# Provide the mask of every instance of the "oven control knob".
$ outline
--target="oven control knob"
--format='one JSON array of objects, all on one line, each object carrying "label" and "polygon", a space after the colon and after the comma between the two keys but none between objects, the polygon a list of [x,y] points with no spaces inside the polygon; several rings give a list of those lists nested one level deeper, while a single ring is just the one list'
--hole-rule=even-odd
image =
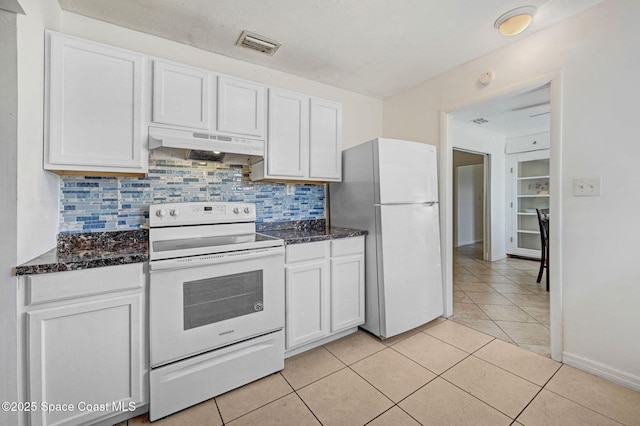
[{"label": "oven control knob", "polygon": [[160,217],[161,218],[165,216],[166,216],[166,211],[164,209],[160,209],[156,211],[156,216]]},{"label": "oven control knob", "polygon": [[250,209],[249,207],[245,207],[244,209],[244,213],[249,214],[251,210]]},{"label": "oven control knob", "polygon": [[174,217],[177,217],[180,213],[179,209],[173,209],[171,210],[170,211],[170,215]]},{"label": "oven control knob", "polygon": [[240,213],[240,209],[237,207],[236,208],[235,207],[233,211],[235,214],[239,214]]}]

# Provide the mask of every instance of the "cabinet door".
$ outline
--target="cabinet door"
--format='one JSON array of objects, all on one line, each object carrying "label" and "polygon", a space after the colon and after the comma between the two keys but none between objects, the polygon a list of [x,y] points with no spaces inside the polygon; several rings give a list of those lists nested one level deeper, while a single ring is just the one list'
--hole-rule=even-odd
[{"label": "cabinet door", "polygon": [[218,131],[246,137],[259,138],[264,138],[264,127],[266,111],[265,96],[265,87],[257,83],[220,76],[218,80],[217,107],[218,120],[217,127]]},{"label": "cabinet door", "polygon": [[210,96],[209,91],[209,71],[173,64],[155,59],[154,64],[153,87],[153,122],[208,130],[210,122],[209,111]]},{"label": "cabinet door", "polygon": [[286,348],[290,349],[329,335],[329,278],[328,271],[329,267],[327,258],[322,260],[286,267]]},{"label": "cabinet door", "polygon": [[311,99],[310,104],[310,128],[309,151],[309,179],[323,181],[341,181],[341,144],[342,122],[342,109],[340,104],[330,102],[318,99]]},{"label": "cabinet door", "polygon": [[267,177],[278,177],[298,179],[304,178],[307,168],[309,128],[308,113],[308,98],[303,95],[276,89],[269,89],[269,110],[267,146],[265,158],[267,166]]},{"label": "cabinet door", "polygon": [[45,168],[52,170],[99,171],[116,172],[144,172],[147,168],[147,156],[144,150],[144,130],[142,125],[143,93],[143,80],[146,57],[137,53],[53,33],[47,33],[49,45],[46,110],[48,127],[45,149]]},{"label": "cabinet door", "polygon": [[508,138],[506,142],[506,153],[509,154],[521,152],[526,152],[538,150],[549,149],[550,147],[550,132],[544,132],[530,135]]},{"label": "cabinet door", "polygon": [[541,254],[541,241],[537,216],[535,209],[549,208],[549,149],[518,154],[508,155],[508,193],[511,197],[508,214],[508,228],[510,232],[507,243],[507,252],[511,254],[535,258],[539,258]]},{"label": "cabinet door", "polygon": [[337,332],[347,328],[356,326],[364,323],[364,254],[344,256],[331,259],[331,333]]},{"label": "cabinet door", "polygon": [[[144,337],[143,328],[143,302],[142,293],[27,312],[29,387],[29,401],[46,402],[50,404],[74,404],[75,411],[55,411],[45,412],[39,409],[31,412],[31,424],[44,425],[68,423],[77,424],[115,415],[129,411],[129,403],[143,404],[143,388],[141,364]],[[82,410],[78,403],[97,404],[110,403],[109,407],[96,410]]]}]

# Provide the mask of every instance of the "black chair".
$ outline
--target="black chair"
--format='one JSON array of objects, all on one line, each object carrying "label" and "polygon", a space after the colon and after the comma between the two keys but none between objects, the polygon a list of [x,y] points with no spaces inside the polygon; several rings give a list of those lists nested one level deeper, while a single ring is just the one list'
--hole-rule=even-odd
[{"label": "black chair", "polygon": [[547,270],[546,275],[546,290],[549,291],[549,272],[548,268],[549,244],[548,240],[549,222],[549,209],[536,209],[540,231],[541,243],[541,253],[540,268],[536,282],[540,284],[542,276],[545,269]]}]

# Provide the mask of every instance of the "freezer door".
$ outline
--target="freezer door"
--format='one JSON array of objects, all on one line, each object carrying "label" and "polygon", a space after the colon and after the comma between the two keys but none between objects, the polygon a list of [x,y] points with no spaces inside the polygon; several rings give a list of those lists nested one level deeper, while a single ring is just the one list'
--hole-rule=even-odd
[{"label": "freezer door", "polygon": [[405,205],[389,205],[376,207],[379,229],[377,253],[378,258],[379,295],[381,335],[387,338],[409,330],[433,320],[443,314],[443,296],[441,266],[438,204],[407,204]]},{"label": "freezer door", "polygon": [[389,139],[378,139],[376,146],[377,161],[374,162],[378,172],[376,178],[376,203],[382,204],[415,202],[438,201],[437,156],[435,146],[422,143]]}]

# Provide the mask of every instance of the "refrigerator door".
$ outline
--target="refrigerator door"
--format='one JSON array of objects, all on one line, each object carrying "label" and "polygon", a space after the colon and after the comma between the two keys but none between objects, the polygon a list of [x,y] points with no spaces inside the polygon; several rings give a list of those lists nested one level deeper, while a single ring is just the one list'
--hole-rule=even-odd
[{"label": "refrigerator door", "polygon": [[374,146],[376,157],[374,165],[377,169],[377,174],[374,178],[376,188],[375,203],[384,204],[420,202],[438,201],[437,155],[435,146],[422,143],[389,139],[378,139]]},{"label": "refrigerator door", "polygon": [[388,338],[427,323],[443,314],[443,296],[441,266],[438,204],[420,204],[390,205],[375,206],[379,232],[377,240],[380,317],[380,335]]}]

